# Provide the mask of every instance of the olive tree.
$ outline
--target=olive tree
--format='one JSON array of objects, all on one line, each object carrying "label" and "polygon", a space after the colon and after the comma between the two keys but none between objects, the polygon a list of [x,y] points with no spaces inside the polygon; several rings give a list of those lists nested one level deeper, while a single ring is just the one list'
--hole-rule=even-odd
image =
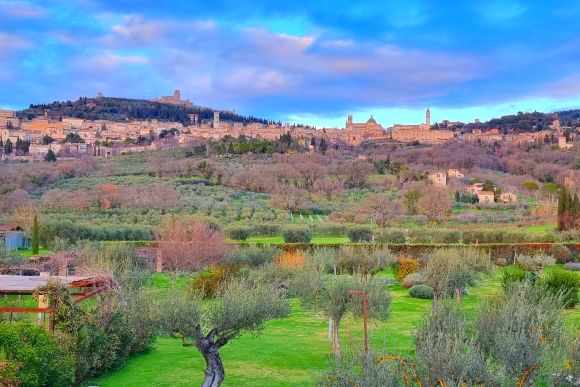
[{"label": "olive tree", "polygon": [[487,369],[483,353],[477,346],[475,340],[468,335],[467,324],[467,319],[458,306],[446,301],[436,300],[433,304],[432,309],[427,319],[419,329],[416,338],[416,351],[417,361],[428,385],[434,385],[440,380],[445,381],[447,385],[458,385],[466,383],[473,385],[484,383],[489,384],[491,376]]},{"label": "olive tree", "polygon": [[334,356],[340,356],[340,350],[339,329],[341,321],[346,314],[350,312],[359,317],[362,313],[362,305],[361,296],[348,294],[354,290],[365,290],[367,297],[367,310],[370,318],[377,318],[384,321],[389,317],[391,298],[385,281],[377,277],[372,277],[364,282],[359,279],[349,275],[331,276],[333,275],[323,276],[317,271],[310,268],[306,268],[295,276],[290,286],[295,294],[301,298],[303,306],[307,309],[319,312],[332,321],[332,334],[333,352]]},{"label": "olive tree", "polygon": [[480,346],[493,361],[497,368],[494,373],[503,374],[511,383],[520,378],[523,373],[532,366],[541,365],[539,372],[548,377],[559,374],[565,367],[567,360],[566,330],[563,319],[563,303],[561,297],[554,297],[538,286],[526,282],[510,284],[506,295],[500,299],[483,305],[477,325],[477,338]]},{"label": "olive tree", "polygon": [[183,339],[183,345],[196,347],[204,357],[206,364],[205,377],[201,387],[215,387],[220,385],[225,377],[224,367],[219,353],[219,349],[245,332],[259,333],[263,328],[266,321],[270,319],[284,317],[289,314],[289,305],[285,298],[282,290],[271,285],[246,279],[237,279],[225,283],[211,302],[203,303],[201,295],[189,293],[182,289],[175,288],[160,294],[156,292],[151,297],[152,303],[151,316],[160,332],[169,335]]}]

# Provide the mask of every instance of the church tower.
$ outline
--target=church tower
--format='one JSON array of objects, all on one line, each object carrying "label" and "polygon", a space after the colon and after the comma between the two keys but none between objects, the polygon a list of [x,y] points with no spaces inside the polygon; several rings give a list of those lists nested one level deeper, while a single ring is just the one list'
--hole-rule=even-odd
[{"label": "church tower", "polygon": [[426,126],[430,127],[431,125],[431,115],[430,110],[431,109],[427,108],[426,113],[426,118],[425,122]]}]

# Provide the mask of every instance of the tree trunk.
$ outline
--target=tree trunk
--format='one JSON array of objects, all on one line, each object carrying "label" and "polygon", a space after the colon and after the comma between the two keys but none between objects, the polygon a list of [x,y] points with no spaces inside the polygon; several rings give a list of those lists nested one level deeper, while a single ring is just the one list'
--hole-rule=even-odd
[{"label": "tree trunk", "polygon": [[333,321],[332,330],[333,356],[338,357],[341,355],[339,337],[339,321]]},{"label": "tree trunk", "polygon": [[198,330],[198,334],[196,346],[202,354],[206,362],[205,377],[201,387],[219,387],[225,378],[225,373],[222,361],[219,352],[219,346],[215,341],[215,331],[210,332],[207,336],[202,335],[200,330]]}]

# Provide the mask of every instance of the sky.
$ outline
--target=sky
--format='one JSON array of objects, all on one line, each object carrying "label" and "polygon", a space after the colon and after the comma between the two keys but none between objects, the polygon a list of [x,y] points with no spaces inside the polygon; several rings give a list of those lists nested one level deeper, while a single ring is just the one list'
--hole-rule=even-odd
[{"label": "sky", "polygon": [[95,96],[99,92],[107,96],[147,99],[170,94],[176,89],[195,104],[221,109],[234,109],[241,114],[328,127],[343,127],[347,114],[353,114],[355,122],[366,121],[371,115],[386,128],[398,123],[418,123],[424,121],[424,110],[429,106],[433,122],[485,120],[520,111],[555,111],[580,107],[580,3],[576,0],[543,1],[523,0],[468,0],[296,1],[198,0],[145,1],[113,0],[22,1],[0,0],[0,108],[23,109],[30,104]]}]

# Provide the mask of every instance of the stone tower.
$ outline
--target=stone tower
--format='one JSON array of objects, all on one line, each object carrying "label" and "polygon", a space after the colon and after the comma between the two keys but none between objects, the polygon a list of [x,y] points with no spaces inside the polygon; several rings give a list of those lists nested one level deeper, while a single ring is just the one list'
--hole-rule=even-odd
[{"label": "stone tower", "polygon": [[348,115],[347,117],[346,128],[348,131],[352,126],[353,121],[353,117],[352,115]]},{"label": "stone tower", "polygon": [[426,113],[426,118],[425,122],[426,126],[430,127],[431,125],[431,115],[430,110],[431,109],[427,108]]},{"label": "stone tower", "polygon": [[214,111],[213,123],[213,127],[218,129],[220,120],[220,115],[219,111]]},{"label": "stone tower", "polygon": [[175,91],[174,89],[174,93],[173,97],[176,101],[180,101],[181,97],[180,96],[180,90],[176,89]]}]

